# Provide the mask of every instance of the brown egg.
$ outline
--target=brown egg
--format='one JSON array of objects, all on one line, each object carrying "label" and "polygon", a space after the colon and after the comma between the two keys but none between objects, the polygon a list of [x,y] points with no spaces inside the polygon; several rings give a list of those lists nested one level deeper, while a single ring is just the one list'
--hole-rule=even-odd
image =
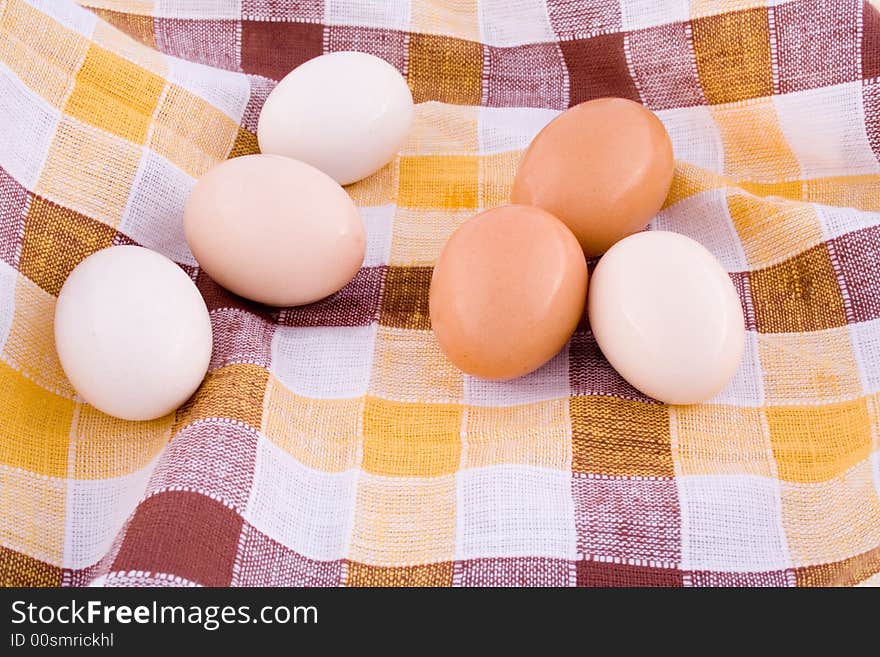
[{"label": "brown egg", "polygon": [[562,220],[574,233],[588,257],[600,255],[617,241],[644,228],[660,209],[668,193],[673,175],[674,162],[671,141],[663,125],[655,114],[635,102],[618,98],[603,98],[580,104],[565,111],[550,123],[535,137],[520,163],[513,185],[511,203],[539,206]]},{"label": "brown egg", "polygon": [[511,379],[533,371],[552,358],[566,343],[574,331],[583,312],[587,288],[587,271],[585,259],[576,239],[561,221],[539,208],[511,205],[488,210],[468,220],[448,240],[435,266],[430,291],[430,312],[433,329],[442,350],[454,364],[466,373],[485,379]]}]

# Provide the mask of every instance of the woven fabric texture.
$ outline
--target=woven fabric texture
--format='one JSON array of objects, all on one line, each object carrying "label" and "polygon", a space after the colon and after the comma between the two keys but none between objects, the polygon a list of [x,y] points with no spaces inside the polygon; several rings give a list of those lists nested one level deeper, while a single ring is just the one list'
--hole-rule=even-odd
[{"label": "woven fabric texture", "polygon": [[[303,0],[100,0],[83,7],[60,0],[0,0],[0,583],[8,585],[685,585],[842,585],[880,583],[880,14],[863,0],[690,0]],[[585,323],[559,355],[533,375],[493,384],[463,375],[444,359],[430,330],[427,299],[432,264],[449,234],[476,211],[505,203],[519,156],[537,131],[567,106],[607,94],[631,98],[656,111],[672,137],[677,164],[673,188],[652,227],[690,235],[716,254],[736,284],[748,321],[745,360],[729,387],[705,405],[661,406],[627,385],[604,360]],[[181,208],[196,179],[221,159],[258,151],[254,131],[261,105],[279,77],[312,56],[335,50],[363,50],[387,59],[405,75],[417,103],[414,126],[397,160],[349,189],[368,228],[365,267],[341,293],[306,308],[270,309],[231,296],[199,270],[182,237]],[[58,364],[51,331],[55,296],[74,265],[99,248],[135,242],[171,257],[192,276],[211,310],[215,342],[210,370],[201,388],[179,412],[152,422],[130,423],[106,417],[78,399]]]}]

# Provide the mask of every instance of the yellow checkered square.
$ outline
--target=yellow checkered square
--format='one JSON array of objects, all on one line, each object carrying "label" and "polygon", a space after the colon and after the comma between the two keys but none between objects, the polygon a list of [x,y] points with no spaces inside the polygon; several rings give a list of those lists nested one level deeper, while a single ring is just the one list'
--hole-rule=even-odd
[{"label": "yellow checkered square", "polygon": [[218,162],[226,158],[238,136],[238,126],[225,114],[194,94],[176,85],[169,85],[159,104],[149,141],[150,147],[194,177],[199,177]]},{"label": "yellow checkered square", "polygon": [[420,210],[397,206],[394,220],[389,264],[395,266],[433,266],[446,242],[456,229],[475,214],[472,210]]},{"label": "yellow checkered square", "polygon": [[64,397],[72,399],[76,393],[64,373],[56,352],[54,337],[54,312],[56,299],[24,276],[19,276],[16,281],[13,323],[3,349],[3,359],[42,387]]},{"label": "yellow checkered square", "polygon": [[345,399],[313,399],[299,396],[290,391],[274,376],[270,375],[267,386],[262,424],[262,431],[269,440],[307,467],[326,472],[341,472],[358,466],[358,450],[361,432],[361,421],[364,403],[363,398]]},{"label": "yellow checkered square", "polygon": [[468,105],[456,105],[434,102],[425,102],[415,106],[413,121],[401,154],[407,156],[426,155],[470,155],[478,152],[478,107]]},{"label": "yellow checkered square", "polygon": [[114,53],[93,44],[89,49],[84,62],[76,76],[76,84],[64,108],[65,112],[81,121],[105,130],[137,144],[145,144],[150,123],[166,83],[161,77],[134,64]]},{"label": "yellow checkered square", "polygon": [[876,393],[865,398],[870,424],[870,429],[872,437],[872,450],[876,451],[880,450],[880,393]]},{"label": "yellow checkered square", "polygon": [[864,398],[852,401],[821,405],[776,407],[766,408],[772,446],[780,478],[788,482],[809,483],[824,482],[840,475],[869,456],[871,448],[871,438],[867,407]]},{"label": "yellow checkered square", "polygon": [[724,154],[724,173],[736,179],[747,179],[767,182],[796,179],[800,176],[800,166],[781,129],[775,107],[769,97],[755,100],[711,107],[711,112],[722,138]]},{"label": "yellow checkered square", "polygon": [[41,95],[54,107],[60,109],[74,86],[74,76],[85,58],[90,43],[83,37],[20,0],[10,0],[0,4],[0,60],[32,90]]},{"label": "yellow checkered square", "polygon": [[815,209],[811,205],[773,198],[760,198],[732,190],[727,197],[728,208],[749,264],[753,268],[765,267],[783,261],[820,243],[823,238],[821,224]]},{"label": "yellow checkered square", "polygon": [[725,475],[742,474],[775,477],[776,472],[768,425],[762,409],[710,404],[693,405],[671,408],[673,432],[675,436],[673,443],[673,457],[676,475]]},{"label": "yellow checkered square", "polygon": [[99,130],[65,116],[60,124],[54,138],[42,173],[37,183],[36,193],[54,202],[113,227],[118,226],[124,211],[142,153],[141,147],[125,139]]},{"label": "yellow checkered square", "polygon": [[467,406],[465,410],[465,438],[466,446],[465,467],[485,467],[506,464],[528,465],[566,471],[571,469],[572,438],[568,399],[562,399],[511,407]]},{"label": "yellow checkered square", "polygon": [[400,158],[400,178],[398,204],[411,208],[430,209],[475,209],[478,205],[478,192],[479,158],[475,156],[420,156]]},{"label": "yellow checkered square", "polygon": [[400,166],[400,159],[395,159],[384,167],[367,178],[349,185],[345,188],[357,206],[380,206],[396,201],[398,195]]},{"label": "yellow checkered square", "polygon": [[0,464],[51,477],[65,477],[68,473],[68,454],[75,402],[51,393],[25,377],[4,363],[0,362],[0,420]]},{"label": "yellow checkered square", "polygon": [[519,151],[509,151],[480,157],[479,162],[479,207],[484,208],[490,208],[509,203],[512,184],[518,164],[523,154]]},{"label": "yellow checkered square", "polygon": [[437,477],[455,472],[459,469],[461,449],[462,407],[450,404],[424,404],[390,401],[367,396],[364,410],[363,425],[364,438],[362,467],[365,471],[379,475],[399,477]]},{"label": "yellow checkered square", "polygon": [[79,404],[74,420],[73,432],[73,478],[83,480],[108,479],[122,476],[138,470],[150,463],[164,448],[170,439],[174,415],[170,414],[152,421],[134,422],[122,420],[105,414],[86,404]]},{"label": "yellow checkered square", "polygon": [[454,476],[449,476],[423,480],[409,479],[391,479],[363,474],[358,481],[355,510],[348,559],[368,565],[400,566],[421,564],[452,560],[455,545],[456,487]]},{"label": "yellow checkered square", "polygon": [[816,403],[826,401],[852,399],[861,395],[859,372],[847,327],[843,326],[819,332],[779,333],[773,334],[759,333],[757,337],[764,378],[765,398],[767,403],[775,405],[786,404]]},{"label": "yellow checkered square", "polygon": [[377,335],[369,394],[388,400],[418,402],[449,403],[462,403],[464,396],[464,378],[462,372],[451,363],[440,350],[439,346],[432,332],[380,326]]},{"label": "yellow checkered square", "polygon": [[869,461],[862,461],[850,470],[831,480],[811,485],[781,482],[782,521],[790,553],[795,566],[804,566],[835,562],[875,550],[880,543],[880,498],[877,494]]},{"label": "yellow checkered square", "polygon": [[[0,523],[0,545],[54,566],[61,566],[64,553],[68,482],[62,478],[48,477],[13,468],[0,468],[0,516],[4,521]],[[12,585],[21,574],[3,569],[0,581],[5,586]],[[23,583],[29,586],[35,585],[26,576]],[[0,567],[7,565],[0,562]],[[57,586],[60,582],[50,584]]]}]

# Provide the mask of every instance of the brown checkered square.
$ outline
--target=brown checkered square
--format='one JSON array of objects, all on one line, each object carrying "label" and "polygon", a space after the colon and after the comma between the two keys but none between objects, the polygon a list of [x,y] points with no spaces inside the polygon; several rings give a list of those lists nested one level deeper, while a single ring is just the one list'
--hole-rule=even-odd
[{"label": "brown checkered square", "polygon": [[376,321],[380,314],[380,301],[386,274],[386,267],[363,267],[348,284],[335,294],[309,305],[287,308],[281,311],[277,320],[280,324],[290,326],[366,326]]},{"label": "brown checkered square", "polygon": [[241,66],[244,72],[258,74],[278,81],[292,70],[306,61],[322,54],[323,50],[323,26],[319,24],[281,21],[265,21],[243,20],[241,27]]},{"label": "brown checkered square", "polygon": [[654,110],[701,105],[706,104],[697,71],[690,33],[690,25],[683,23],[674,23],[631,32],[626,38],[631,66],[645,105]]},{"label": "brown checkered square", "polygon": [[560,46],[569,72],[570,96],[569,104],[573,105],[596,98],[611,96],[639,101],[639,95],[634,82],[630,74],[624,47],[624,35],[620,33],[598,35],[588,38],[561,42]]},{"label": "brown checkered square", "polygon": [[798,0],[778,5],[773,9],[779,82],[779,92],[785,93],[859,80],[859,18],[862,0]]},{"label": "brown checkered square", "polygon": [[871,79],[880,77],[880,11],[867,0],[863,0],[863,16],[861,49],[862,55],[862,79]]},{"label": "brown checkered square", "polygon": [[565,91],[567,71],[559,47],[555,44],[529,44],[514,47],[504,48],[487,46],[488,70],[486,104],[490,106],[509,107],[539,107],[555,109],[564,109],[568,106]]},{"label": "brown checkered square", "polygon": [[841,287],[845,292],[845,296],[850,312],[850,321],[861,322],[880,318],[880,225],[844,234],[830,242],[829,249],[835,261]]},{"label": "brown checkered square", "polygon": [[67,277],[77,264],[92,253],[112,245],[116,233],[115,229],[69,209],[38,197],[33,197],[24,223],[24,234],[22,242],[20,271],[52,295],[57,295]]},{"label": "brown checkered square", "polygon": [[341,26],[333,25],[326,28],[328,52],[347,51],[365,52],[385,60],[394,66],[403,74],[405,70],[406,50],[406,34],[400,31],[356,26]]},{"label": "brown checkered square", "polygon": [[587,3],[583,0],[548,0],[547,9],[552,28],[561,41],[568,40],[596,34],[621,30],[622,18],[619,0],[591,0]]},{"label": "brown checkered square", "polygon": [[230,70],[237,70],[239,63],[239,55],[237,45],[238,22],[234,20],[168,18],[156,17],[155,22],[155,42],[158,49],[165,53],[191,61]]},{"label": "brown checkered square", "polygon": [[229,586],[242,526],[241,516],[220,502],[201,494],[185,491],[166,491],[149,497],[140,503],[126,530],[124,540],[111,568],[117,571],[138,570],[177,575],[195,583],[207,586]]},{"label": "brown checkered square", "polygon": [[26,211],[28,204],[28,194],[26,189],[22,186],[4,170],[0,167],[0,259],[17,269],[19,265],[19,260],[24,229]]}]

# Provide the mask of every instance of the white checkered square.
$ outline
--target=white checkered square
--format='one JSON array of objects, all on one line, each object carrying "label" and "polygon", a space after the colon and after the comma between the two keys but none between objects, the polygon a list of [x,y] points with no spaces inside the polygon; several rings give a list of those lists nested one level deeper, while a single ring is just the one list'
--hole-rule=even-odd
[{"label": "white checkered square", "polygon": [[682,568],[686,570],[705,570],[747,572],[783,569],[792,565],[782,525],[779,482],[765,477],[740,475],[690,475],[677,478],[682,522]]},{"label": "white checkered square", "polygon": [[60,112],[50,106],[41,98],[29,89],[6,67],[0,64],[0,165],[20,184],[30,190],[34,189],[47,155],[60,118]]},{"label": "white checkered square", "polygon": [[66,521],[63,560],[63,568],[82,569],[95,564],[108,554],[115,539],[143,494],[154,464],[154,463],[127,475],[109,479],[69,480],[67,485],[65,517]]},{"label": "white checkered square", "polygon": [[514,46],[526,44],[555,42],[556,38],[549,18],[546,2],[542,0],[479,0],[480,39],[486,44],[496,46]]},{"label": "white checkered square", "polygon": [[271,370],[286,387],[296,394],[314,398],[353,398],[366,394],[371,373],[377,325],[364,327],[278,327],[273,337],[272,346]]},{"label": "white checkered square", "polygon": [[481,406],[511,406],[567,398],[570,394],[569,371],[569,349],[567,344],[554,358],[537,370],[524,376],[505,381],[490,381],[467,375],[464,378],[464,395],[466,404]]},{"label": "white checkered square", "polygon": [[324,21],[325,25],[359,26],[402,30],[407,31],[410,26],[410,0],[326,0],[324,4]]},{"label": "white checkered square", "polygon": [[872,150],[865,127],[861,82],[845,84],[774,96],[773,101],[776,108],[781,129],[800,164],[803,178],[811,178],[879,173],[880,163]]},{"label": "white checkered square", "polygon": [[158,252],[181,264],[198,265],[185,240],[183,225],[183,213],[186,200],[196,181],[164,158],[147,149],[140,162],[119,227],[120,231],[143,246]]},{"label": "white checkered square", "polygon": [[661,211],[650,224],[655,229],[675,232],[688,236],[706,247],[721,263],[728,272],[735,272],[747,269],[747,261],[730,215],[727,203],[725,189],[713,189],[683,199],[674,205]]},{"label": "white checkered square", "polygon": [[534,108],[496,107],[480,107],[478,117],[478,137],[479,153],[486,154],[522,150],[526,149],[534,138],[546,125],[560,114],[559,110]]},{"label": "white checkered square", "polygon": [[574,559],[576,555],[576,535],[570,473],[517,465],[500,465],[466,470],[458,473],[458,505],[456,539],[456,559],[523,556]]},{"label": "white checkered square", "polygon": [[28,0],[28,4],[62,24],[67,28],[89,39],[93,34],[95,26],[99,19],[96,14],[86,10],[74,3],[62,2],[55,0]]},{"label": "white checkered square", "polygon": [[880,318],[870,321],[851,324],[848,327],[853,349],[858,366],[862,389],[865,394],[872,394],[880,392]]},{"label": "white checkered square", "polygon": [[723,173],[724,161],[723,145],[720,133],[709,109],[702,106],[664,110],[656,112],[669,133],[673,146],[674,157],[678,160],[718,173]]},{"label": "white checkered square", "polygon": [[746,331],[745,336],[744,352],[737,371],[726,387],[706,403],[726,404],[744,407],[756,407],[763,405],[765,396],[760,358],[758,346],[758,335],[752,331]]},{"label": "white checkered square", "polygon": [[0,353],[1,355],[12,326],[15,312],[15,294],[16,282],[19,273],[4,261],[0,260]]},{"label": "white checkered square", "polygon": [[237,19],[241,17],[242,0],[156,0],[154,15],[167,18],[225,19]]},{"label": "white checkered square", "polygon": [[873,479],[876,490],[879,497],[880,495],[880,451],[876,451],[871,455],[872,473]]},{"label": "white checkered square", "polygon": [[251,91],[250,82],[247,75],[168,56],[169,76],[170,81],[200,97],[227,116],[236,123],[240,123],[249,99]]},{"label": "white checkered square", "polygon": [[634,30],[687,21],[689,18],[690,4],[688,0],[620,0],[623,30]]},{"label": "white checkered square", "polygon": [[835,562],[870,552],[880,544],[880,502],[871,460],[865,459],[838,477],[826,481],[810,484],[781,482],[783,518],[785,530],[795,567]]},{"label": "white checkered square", "polygon": [[253,483],[244,518],[261,532],[305,557],[321,560],[334,560],[344,558],[354,510],[357,470],[335,473],[328,473],[306,467],[262,436],[258,442]]},{"label": "white checkered square", "polygon": [[854,231],[880,225],[880,212],[872,212],[860,211],[854,208],[815,204],[814,206],[821,225],[823,238],[827,240],[833,239]]},{"label": "white checkered square", "polygon": [[359,207],[359,212],[365,226],[367,238],[365,258],[363,265],[367,267],[383,265],[389,262],[391,246],[392,229],[396,207],[393,203],[380,206],[373,206]]}]

